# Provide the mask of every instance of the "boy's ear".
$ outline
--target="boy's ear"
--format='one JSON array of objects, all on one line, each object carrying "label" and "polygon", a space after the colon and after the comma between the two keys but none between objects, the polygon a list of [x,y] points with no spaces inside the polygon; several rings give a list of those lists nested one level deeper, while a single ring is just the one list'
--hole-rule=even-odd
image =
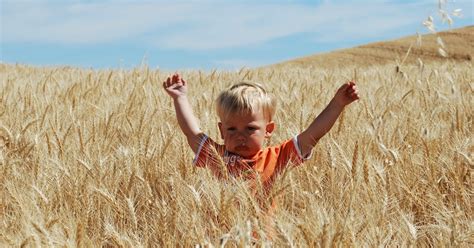
[{"label": "boy's ear", "polygon": [[224,139],[223,131],[222,127],[222,123],[220,122],[218,122],[218,126],[220,133],[222,139]]},{"label": "boy's ear", "polygon": [[270,138],[275,128],[275,124],[272,120],[271,122],[267,123],[266,128],[265,138]]}]

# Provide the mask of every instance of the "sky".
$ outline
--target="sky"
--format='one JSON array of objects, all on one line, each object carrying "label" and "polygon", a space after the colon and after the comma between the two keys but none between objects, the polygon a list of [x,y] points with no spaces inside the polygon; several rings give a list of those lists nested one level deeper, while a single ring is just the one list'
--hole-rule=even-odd
[{"label": "sky", "polygon": [[[210,70],[237,70],[243,67],[251,68],[273,64],[301,57],[369,43],[429,32],[422,24],[429,16],[433,16],[435,29],[439,31],[473,24],[473,0],[444,0],[443,8],[451,17],[454,23],[450,26],[441,20],[438,9],[439,0],[410,1],[406,0],[361,0],[357,1],[337,0],[311,1],[231,0],[177,0],[173,1],[155,0],[0,0],[1,21],[0,40],[0,60],[4,63],[17,63],[41,66],[56,66],[65,65],[86,68],[102,69],[117,68],[132,68],[145,64],[152,68],[167,70],[189,69]],[[452,11],[461,9],[461,17],[454,16]]]}]

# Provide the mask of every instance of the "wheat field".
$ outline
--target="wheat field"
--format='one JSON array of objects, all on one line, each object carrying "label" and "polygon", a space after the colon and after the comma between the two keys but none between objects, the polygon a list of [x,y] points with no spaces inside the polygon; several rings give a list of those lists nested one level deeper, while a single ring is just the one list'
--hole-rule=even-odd
[{"label": "wheat field", "polygon": [[[189,83],[189,97],[204,132],[219,141],[214,101],[219,91],[233,83],[243,80],[260,82],[272,91],[279,103],[276,115],[277,129],[269,143],[276,144],[302,131],[328,103],[338,86],[347,80],[356,79],[362,99],[349,106],[328,135],[324,137],[314,149],[311,159],[301,166],[286,170],[276,182],[271,195],[278,198],[278,207],[274,217],[275,236],[266,238],[261,210],[243,182],[234,180],[222,182],[212,177],[208,170],[191,166],[193,155],[178,127],[171,100],[162,89],[161,82],[171,73],[142,66],[129,70],[92,70],[67,67],[41,68],[22,65],[0,64],[0,163],[1,169],[0,246],[5,247],[75,247],[150,247],[200,246],[209,247],[240,247],[251,246],[304,247],[446,246],[465,247],[474,246],[473,189],[473,98],[474,84],[472,62],[458,63],[443,61],[400,67],[390,64],[361,69],[347,67],[324,70],[316,68],[288,68],[282,71],[268,68],[234,71],[179,71]],[[252,240],[254,231],[262,238]]]}]

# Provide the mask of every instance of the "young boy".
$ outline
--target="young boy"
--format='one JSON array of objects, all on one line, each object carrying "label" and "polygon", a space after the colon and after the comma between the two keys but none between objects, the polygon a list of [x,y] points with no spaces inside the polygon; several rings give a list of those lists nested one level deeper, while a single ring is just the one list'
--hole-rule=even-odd
[{"label": "young boy", "polygon": [[217,99],[217,110],[220,120],[218,124],[221,137],[224,141],[223,146],[217,143],[202,132],[194,115],[187,97],[187,82],[176,73],[163,82],[163,87],[173,100],[177,118],[180,127],[187,139],[189,145],[195,154],[194,164],[201,167],[208,167],[218,178],[238,177],[249,180],[253,185],[256,180],[250,180],[258,178],[266,191],[270,189],[273,181],[280,171],[289,164],[298,165],[308,158],[312,149],[316,144],[332,127],[346,105],[360,98],[355,83],[351,82],[342,85],[328,105],[314,120],[306,130],[292,138],[278,145],[264,148],[264,141],[271,136],[276,127],[273,119],[276,103],[270,94],[260,85],[251,83],[238,83],[220,93]]}]

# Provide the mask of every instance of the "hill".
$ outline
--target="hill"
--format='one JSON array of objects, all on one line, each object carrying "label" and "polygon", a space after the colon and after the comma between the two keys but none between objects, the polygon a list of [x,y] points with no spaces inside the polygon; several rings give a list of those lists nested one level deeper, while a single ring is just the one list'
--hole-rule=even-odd
[{"label": "hill", "polygon": [[342,65],[349,65],[360,67],[393,63],[397,61],[402,61],[411,45],[411,50],[404,63],[406,64],[415,63],[419,58],[425,63],[446,60],[446,57],[441,56],[438,50],[440,46],[437,42],[437,37],[440,37],[444,43],[448,59],[454,61],[472,61],[474,54],[474,26],[468,26],[466,27],[433,34],[423,35],[421,45],[417,45],[417,35],[409,36],[395,40],[371,43],[369,44],[347,49],[343,49],[327,53],[312,55],[268,66],[274,69],[282,69],[286,67],[301,67],[336,68]]}]

